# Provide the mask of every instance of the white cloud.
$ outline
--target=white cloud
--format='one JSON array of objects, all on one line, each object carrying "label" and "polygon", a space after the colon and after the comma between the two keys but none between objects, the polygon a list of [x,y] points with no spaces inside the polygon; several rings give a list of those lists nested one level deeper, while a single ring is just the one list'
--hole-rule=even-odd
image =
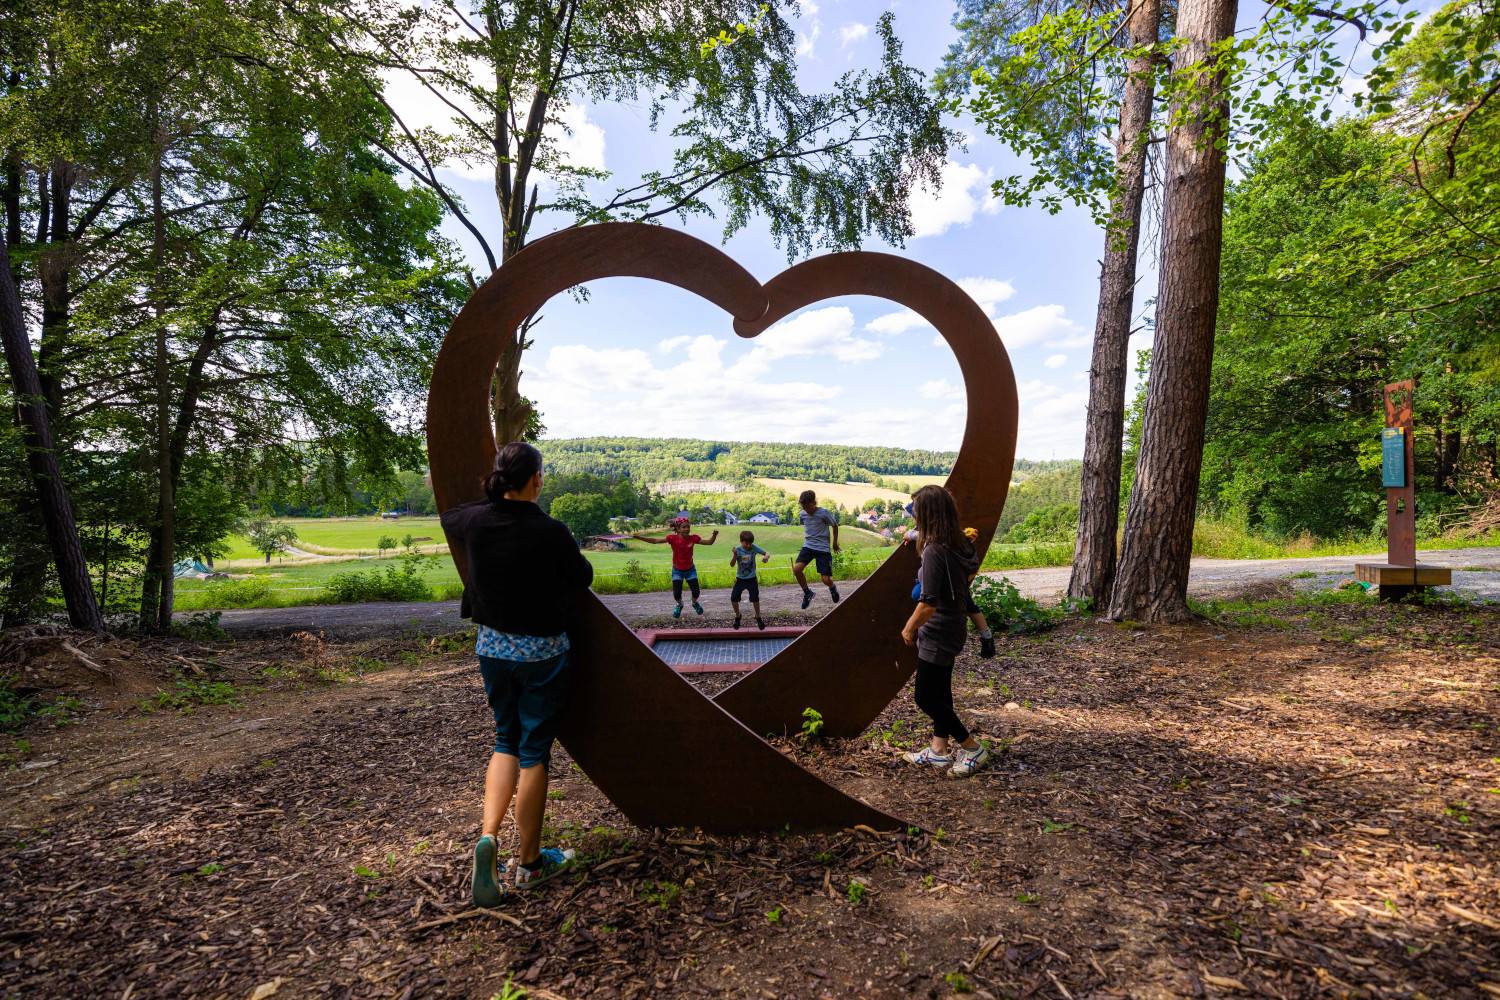
[{"label": "white cloud", "polygon": [[1035,459],[1076,457],[1082,454],[1085,431],[1088,395],[1085,388],[1064,389],[1034,378],[1019,385],[1020,420],[1018,430],[1017,455]]},{"label": "white cloud", "polygon": [[869,33],[869,26],[860,22],[852,22],[839,27],[840,48],[847,48],[865,38]]},{"label": "white cloud", "polygon": [[[554,346],[523,374],[524,392],[537,401],[552,435],[562,437],[602,433],[650,436],[691,435],[725,439],[844,443],[879,442],[901,447],[956,447],[961,439],[966,415],[962,396],[928,397],[922,390],[887,405],[856,407],[844,399],[844,387],[828,381],[829,369],[816,354],[834,360],[859,360],[872,350],[850,335],[851,322],[836,307],[803,313],[773,328],[779,333],[763,344],[772,330],[750,342],[708,335],[669,338],[674,354],[669,359],[649,351],[573,344]],[[772,362],[786,358],[800,359],[785,368],[806,381],[777,381]]]},{"label": "white cloud", "polygon": [[1045,359],[1043,363],[1046,368],[1052,369],[1059,368],[1067,362],[1068,358],[1066,354],[1059,353],[1050,355]]},{"label": "white cloud", "polygon": [[942,378],[928,381],[919,386],[918,393],[923,399],[964,399],[963,387]]},{"label": "white cloud", "polygon": [[689,335],[670,337],[658,342],[657,349],[664,353],[669,353],[686,346],[693,341],[693,337]]},{"label": "white cloud", "polygon": [[854,321],[852,312],[845,306],[832,306],[802,312],[773,326],[755,338],[745,364],[765,366],[772,361],[792,356],[827,355],[840,362],[856,362],[872,360],[883,353],[884,348],[880,341],[853,336]]},{"label": "white cloud", "polygon": [[[997,304],[1012,297],[1016,291],[1009,281],[983,277],[967,277],[958,279],[956,283],[981,307],[987,316],[992,315]],[[892,336],[912,330],[930,326],[920,315],[909,309],[883,314],[865,325],[867,331]]]},{"label": "white cloud", "polygon": [[1000,210],[1000,201],[991,196],[988,187],[993,172],[973,164],[963,165],[948,160],[941,171],[941,184],[936,190],[925,185],[917,187],[910,195],[910,210],[915,237],[939,235],[956,225],[967,225],[979,211],[992,215]]},{"label": "white cloud", "polygon": [[1012,350],[1041,343],[1054,347],[1071,348],[1086,345],[1089,339],[1085,331],[1065,315],[1065,306],[1056,303],[1034,307],[1020,312],[996,318],[995,325],[1008,349]]},{"label": "white cloud", "polygon": [[818,16],[819,8],[817,4],[805,1],[802,5],[803,17],[807,25],[806,30],[798,30],[795,52],[796,58],[813,58],[814,49],[821,34],[821,21]]}]

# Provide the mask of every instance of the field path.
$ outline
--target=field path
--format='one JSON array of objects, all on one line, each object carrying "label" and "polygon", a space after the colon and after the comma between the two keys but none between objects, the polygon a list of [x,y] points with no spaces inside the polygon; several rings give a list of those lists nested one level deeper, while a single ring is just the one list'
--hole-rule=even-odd
[{"label": "field path", "polygon": [[[321,631],[331,638],[357,638],[378,630],[431,633],[461,627],[458,601],[321,605],[286,608],[223,611],[220,625],[235,636],[262,636],[306,630]],[[1353,572],[1354,563],[1375,558],[1364,555],[1273,560],[1193,559],[1189,592],[1200,597],[1235,591],[1252,584],[1312,572],[1305,584],[1326,586]],[[1454,590],[1486,600],[1500,601],[1500,547],[1430,551],[1419,554],[1422,562],[1454,567]],[[1026,596],[1054,602],[1066,589],[1070,567],[1050,567],[989,574],[1008,577]],[[673,604],[666,592],[636,594],[604,595],[604,603],[630,624],[669,615]],[[769,616],[800,611],[801,592],[794,584],[762,587],[762,608]],[[723,625],[729,614],[727,592],[705,591],[706,622]],[[812,610],[820,613],[828,608],[827,593],[819,584]],[[841,592],[847,594],[858,588],[859,580],[840,583]]]}]

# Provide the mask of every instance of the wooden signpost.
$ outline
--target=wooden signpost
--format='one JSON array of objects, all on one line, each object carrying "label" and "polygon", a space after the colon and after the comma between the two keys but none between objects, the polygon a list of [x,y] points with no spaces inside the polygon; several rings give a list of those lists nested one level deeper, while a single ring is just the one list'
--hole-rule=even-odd
[{"label": "wooden signpost", "polygon": [[1451,570],[1446,567],[1418,564],[1416,557],[1415,533],[1416,527],[1414,457],[1412,445],[1414,380],[1406,380],[1384,386],[1385,426],[1382,436],[1382,484],[1387,492],[1388,558],[1385,563],[1356,563],[1356,579],[1379,586],[1380,599],[1399,599],[1425,587],[1451,585]]}]

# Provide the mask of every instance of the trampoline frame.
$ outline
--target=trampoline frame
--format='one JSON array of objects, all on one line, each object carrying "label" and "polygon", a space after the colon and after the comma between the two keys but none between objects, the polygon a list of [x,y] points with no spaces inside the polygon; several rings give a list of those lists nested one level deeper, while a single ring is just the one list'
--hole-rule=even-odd
[{"label": "trampoline frame", "polygon": [[[705,641],[729,639],[745,639],[789,638],[794,640],[806,633],[811,626],[782,626],[778,627],[740,629],[724,628],[670,628],[637,630],[636,634],[647,647],[653,649],[659,640],[688,641]],[[708,673],[750,673],[770,661],[754,662],[747,661],[732,663],[695,663],[669,664],[678,674]]]}]

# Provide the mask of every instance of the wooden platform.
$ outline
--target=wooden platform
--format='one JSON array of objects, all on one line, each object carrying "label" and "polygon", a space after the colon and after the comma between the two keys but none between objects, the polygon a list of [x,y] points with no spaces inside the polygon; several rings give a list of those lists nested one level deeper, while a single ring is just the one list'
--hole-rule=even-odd
[{"label": "wooden platform", "polygon": [[1360,581],[1385,587],[1419,587],[1452,585],[1452,570],[1447,567],[1423,564],[1409,565],[1395,565],[1388,563],[1358,563],[1355,567],[1355,578]]}]

